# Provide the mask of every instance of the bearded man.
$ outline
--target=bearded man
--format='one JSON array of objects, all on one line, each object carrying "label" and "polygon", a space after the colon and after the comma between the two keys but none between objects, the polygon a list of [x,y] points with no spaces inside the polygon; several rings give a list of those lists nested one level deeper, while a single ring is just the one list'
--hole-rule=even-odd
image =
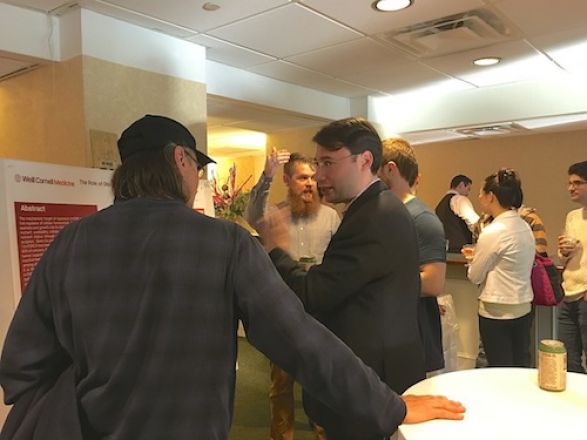
[{"label": "bearded man", "polygon": [[[251,198],[244,215],[245,219],[257,230],[265,212],[270,187],[279,165],[283,163],[283,181],[288,189],[287,199],[270,208],[287,211],[289,235],[289,253],[294,259],[308,264],[321,263],[326,248],[340,223],[340,218],[335,210],[321,203],[314,177],[316,171],[312,160],[298,153],[290,153],[285,150],[278,151],[274,148],[266,160],[264,170],[259,180],[251,192]],[[293,378],[275,364],[271,363],[271,386],[270,390],[271,424],[270,440],[292,440],[294,432],[294,407]],[[316,438],[321,438],[318,432]]]}]

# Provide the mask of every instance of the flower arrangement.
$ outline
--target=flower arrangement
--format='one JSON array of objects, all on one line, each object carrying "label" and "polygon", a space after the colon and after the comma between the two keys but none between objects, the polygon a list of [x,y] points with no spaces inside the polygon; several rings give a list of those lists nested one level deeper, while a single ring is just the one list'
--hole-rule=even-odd
[{"label": "flower arrangement", "polygon": [[253,177],[249,176],[237,189],[236,184],[236,165],[234,164],[230,167],[228,177],[226,182],[220,189],[215,175],[212,179],[213,199],[216,216],[233,221],[237,221],[243,214],[249,201],[250,193],[242,191],[243,186]]}]

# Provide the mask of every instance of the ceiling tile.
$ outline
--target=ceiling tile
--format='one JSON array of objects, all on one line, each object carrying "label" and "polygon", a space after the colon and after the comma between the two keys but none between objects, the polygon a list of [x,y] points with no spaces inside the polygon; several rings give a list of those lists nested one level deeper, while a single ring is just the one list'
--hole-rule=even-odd
[{"label": "ceiling tile", "polygon": [[376,89],[388,93],[403,93],[419,87],[422,87],[429,83],[439,82],[447,79],[447,76],[432,69],[418,62],[415,61],[396,65],[388,65],[383,68],[375,69],[368,72],[356,73],[349,74],[342,76],[342,79],[367,87]]},{"label": "ceiling tile", "polygon": [[125,9],[121,9],[118,6],[100,1],[94,1],[90,0],[84,3],[84,7],[98,13],[112,17],[144,28],[154,30],[178,38],[186,38],[198,34],[195,30],[188,29],[182,26],[164,21],[152,16],[138,13]]},{"label": "ceiling tile", "polygon": [[[447,74],[468,82],[477,86],[485,86],[532,79],[562,72],[559,68],[547,58],[523,40],[498,44],[485,48],[434,58],[427,59],[425,63],[434,68]],[[480,67],[473,64],[476,58],[495,56],[502,58],[502,62],[494,66]]]},{"label": "ceiling tile", "polygon": [[270,55],[282,58],[361,37],[361,35],[320,16],[295,3],[288,5],[212,31],[209,34]]},{"label": "ceiling tile", "polygon": [[202,34],[186,39],[206,47],[206,59],[218,62],[238,68],[248,68],[260,64],[269,62],[274,60],[274,58],[243,48],[234,45]]},{"label": "ceiling tile", "polygon": [[250,0],[244,1],[222,0],[214,0],[213,3],[219,5],[220,9],[211,12],[203,10],[202,6],[208,1],[202,0],[168,0],[164,2],[159,0],[101,0],[101,3],[109,3],[115,5],[172,23],[202,32],[243,18],[248,17],[289,2],[289,0]]},{"label": "ceiling tile", "polygon": [[47,12],[54,10],[58,8],[64,4],[69,3],[67,0],[16,0],[14,1],[0,2],[1,3],[9,3],[28,8],[35,9],[40,11]]},{"label": "ceiling tile", "polygon": [[533,38],[530,39],[530,43],[545,53],[565,70],[572,73],[587,73],[587,39],[584,28],[575,28],[573,29]]},{"label": "ceiling tile", "polygon": [[453,0],[449,1],[429,0],[416,0],[412,6],[401,11],[384,13],[375,11],[371,6],[374,0],[354,0],[345,2],[342,8],[340,0],[302,0],[303,3],[311,7],[368,35],[389,31],[411,25],[481,7],[484,3],[480,0]]},{"label": "ceiling tile", "polygon": [[338,78],[342,78],[350,74],[356,74],[398,64],[404,64],[413,61],[413,58],[399,51],[382,45],[367,37],[287,58],[287,60],[304,67]]},{"label": "ceiling tile", "polygon": [[523,31],[526,36],[533,36],[539,34],[546,34],[563,29],[569,29],[577,27],[582,28],[587,35],[587,28],[586,24],[587,16],[587,1],[583,0],[563,0],[559,1],[545,0],[497,0],[494,3],[497,8],[503,12]]},{"label": "ceiling tile", "polygon": [[281,61],[276,61],[256,66],[247,70],[276,79],[296,84],[335,95],[349,97],[363,96],[376,91],[355,84],[351,84],[314,71],[299,67],[290,63]]}]

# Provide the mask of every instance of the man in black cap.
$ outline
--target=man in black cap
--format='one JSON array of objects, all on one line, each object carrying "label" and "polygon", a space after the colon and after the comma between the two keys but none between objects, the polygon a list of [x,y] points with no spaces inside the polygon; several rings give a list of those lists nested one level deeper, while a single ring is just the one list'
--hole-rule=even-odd
[{"label": "man in black cap", "polygon": [[114,205],[65,227],[40,260],[30,280],[9,329],[0,364],[0,379],[7,403],[15,405],[3,429],[2,438],[150,440],[227,439],[232,415],[235,375],[237,319],[243,320],[251,343],[294,376],[310,392],[341,415],[365,424],[371,432],[387,436],[401,423],[438,418],[462,418],[462,405],[443,398],[400,397],[389,389],[332,334],[304,312],[300,302],[285,285],[256,239],[236,224],[204,216],[191,209],[197,186],[199,169],[213,160],[197,150],[193,136],[178,122],[159,116],[145,116],[124,131],[118,143],[122,164],[113,175]]}]

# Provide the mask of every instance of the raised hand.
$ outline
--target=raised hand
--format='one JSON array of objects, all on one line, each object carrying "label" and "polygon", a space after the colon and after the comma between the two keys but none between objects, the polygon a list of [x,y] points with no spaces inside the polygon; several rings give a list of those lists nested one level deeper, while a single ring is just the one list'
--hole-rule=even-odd
[{"label": "raised hand", "polygon": [[289,161],[290,155],[290,151],[283,149],[278,150],[273,146],[271,153],[267,156],[264,169],[264,175],[269,178],[273,178],[279,166]]}]

